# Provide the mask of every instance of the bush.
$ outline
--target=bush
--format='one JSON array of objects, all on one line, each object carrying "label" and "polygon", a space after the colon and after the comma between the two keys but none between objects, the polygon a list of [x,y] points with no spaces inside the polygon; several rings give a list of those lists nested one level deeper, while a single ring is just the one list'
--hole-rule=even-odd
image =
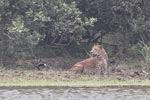
[{"label": "bush", "polygon": [[140,41],[140,45],[141,49],[140,52],[144,59],[144,60],[141,64],[143,68],[144,69],[142,70],[148,74],[150,70],[150,48],[149,44],[146,44],[146,43],[142,41],[141,43]]}]

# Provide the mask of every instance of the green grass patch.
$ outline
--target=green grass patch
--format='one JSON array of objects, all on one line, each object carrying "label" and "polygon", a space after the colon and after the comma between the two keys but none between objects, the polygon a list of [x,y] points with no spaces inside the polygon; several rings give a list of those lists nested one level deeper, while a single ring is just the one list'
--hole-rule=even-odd
[{"label": "green grass patch", "polygon": [[149,86],[150,84],[150,80],[144,80],[134,79],[130,79],[122,81],[120,81],[116,79],[101,79],[97,80],[96,78],[95,80],[93,79],[83,80],[79,79],[81,80],[65,81],[57,80],[57,81],[45,79],[39,79],[41,80],[37,79],[31,80],[15,78],[16,79],[10,78],[1,78],[0,81],[0,87],[6,86],[4,87],[20,86],[20,87],[27,86],[34,86],[32,87],[37,86],[41,87],[48,86],[56,86],[77,87],[95,87],[112,86]]}]

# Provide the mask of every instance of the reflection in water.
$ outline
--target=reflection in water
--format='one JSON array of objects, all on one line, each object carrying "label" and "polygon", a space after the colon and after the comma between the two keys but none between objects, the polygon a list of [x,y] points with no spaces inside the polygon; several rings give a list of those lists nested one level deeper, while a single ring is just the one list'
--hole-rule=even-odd
[{"label": "reflection in water", "polygon": [[150,89],[142,88],[144,89],[140,89],[118,88],[40,88],[38,89],[0,89],[0,100],[150,100]]}]

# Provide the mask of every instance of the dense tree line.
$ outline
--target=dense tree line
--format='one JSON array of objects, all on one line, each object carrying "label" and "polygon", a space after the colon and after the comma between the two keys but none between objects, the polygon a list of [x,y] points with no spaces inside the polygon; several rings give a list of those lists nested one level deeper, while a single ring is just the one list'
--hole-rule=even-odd
[{"label": "dense tree line", "polygon": [[147,43],[149,42],[150,35],[149,31],[150,23],[149,25],[150,19],[150,15],[149,10],[150,12],[149,4],[150,6],[150,1],[146,0],[78,0],[78,6],[84,14],[85,16],[97,18],[97,22],[96,22],[94,27],[94,31],[91,36],[90,34],[91,38],[93,38],[95,34],[97,37],[97,39],[101,38],[107,34],[111,34],[117,37],[118,35],[119,37],[119,39],[118,40],[120,44],[126,47],[129,47],[130,45],[134,45],[138,43],[141,39]]},{"label": "dense tree line", "polygon": [[[114,36],[113,40],[117,41],[117,46],[121,52],[137,44],[142,40],[147,44],[149,44],[150,32],[150,0],[0,0],[0,52],[1,60],[13,57],[16,58],[20,58],[26,52],[32,52],[32,50],[35,46],[40,45],[60,46],[61,45],[72,45],[74,42],[79,43],[83,42],[86,43],[96,42],[105,43],[105,40],[111,40]],[[113,45],[114,41],[111,43],[106,43]]]}]

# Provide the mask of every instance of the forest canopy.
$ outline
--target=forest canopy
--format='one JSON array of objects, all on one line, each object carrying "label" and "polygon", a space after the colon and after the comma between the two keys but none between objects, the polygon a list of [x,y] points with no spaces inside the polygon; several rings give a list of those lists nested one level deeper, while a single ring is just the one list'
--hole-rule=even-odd
[{"label": "forest canopy", "polygon": [[33,49],[38,46],[48,45],[52,47],[55,46],[61,47],[62,46],[68,46],[76,44],[77,45],[83,43],[92,43],[97,42],[103,44],[107,44],[107,47],[111,46],[115,47],[115,51],[122,52],[124,53],[127,49],[132,48],[141,43],[141,41],[148,45],[150,44],[150,0],[0,0],[0,48],[1,64],[3,60],[13,57],[18,59],[23,56],[28,51],[33,53]]}]

